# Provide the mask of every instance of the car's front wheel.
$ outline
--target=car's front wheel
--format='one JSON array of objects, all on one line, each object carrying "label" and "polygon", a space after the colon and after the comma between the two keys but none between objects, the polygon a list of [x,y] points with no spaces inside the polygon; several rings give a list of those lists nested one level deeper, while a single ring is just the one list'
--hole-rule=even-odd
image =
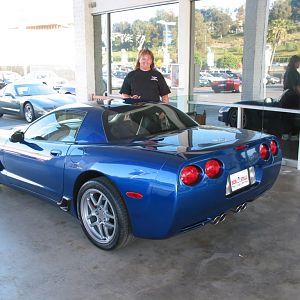
[{"label": "car's front wheel", "polygon": [[25,104],[24,109],[24,117],[27,122],[30,123],[35,119],[35,114],[32,104],[28,102],[28,103]]},{"label": "car's front wheel", "polygon": [[83,230],[89,239],[98,247],[104,250],[110,250],[123,247],[130,241],[132,236],[129,221],[127,210],[123,200],[119,193],[107,179],[103,177],[99,177],[88,181],[80,188],[77,199],[77,208],[78,214]]}]

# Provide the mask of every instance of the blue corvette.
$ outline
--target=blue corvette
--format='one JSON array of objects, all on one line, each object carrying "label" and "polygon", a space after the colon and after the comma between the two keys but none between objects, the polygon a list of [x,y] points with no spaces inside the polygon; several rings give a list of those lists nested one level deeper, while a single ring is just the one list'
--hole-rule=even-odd
[{"label": "blue corvette", "polygon": [[0,183],[15,188],[27,191],[50,201],[79,218],[84,232],[93,243],[102,249],[107,250],[125,246],[133,236],[154,239],[161,239],[202,226],[208,223],[218,223],[224,219],[226,212],[242,210],[250,202],[272,187],[280,171],[282,156],[280,145],[276,137],[252,131],[233,128],[220,128],[209,126],[200,126],[186,114],[167,104],[140,103],[136,105],[106,103],[105,105],[93,101],[87,104],[75,104],[61,107],[43,116],[22,130],[0,130]]}]

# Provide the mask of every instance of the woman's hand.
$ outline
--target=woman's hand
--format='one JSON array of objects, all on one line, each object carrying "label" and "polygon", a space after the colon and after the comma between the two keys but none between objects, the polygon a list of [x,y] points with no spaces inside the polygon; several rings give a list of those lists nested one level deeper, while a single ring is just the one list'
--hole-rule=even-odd
[{"label": "woman's hand", "polygon": [[130,98],[135,99],[140,99],[142,97],[137,95],[133,95],[131,96],[130,97]]},{"label": "woman's hand", "polygon": [[137,95],[133,95],[125,94],[123,92],[122,96],[123,98],[127,99],[131,98],[129,99],[139,99],[142,97]]}]

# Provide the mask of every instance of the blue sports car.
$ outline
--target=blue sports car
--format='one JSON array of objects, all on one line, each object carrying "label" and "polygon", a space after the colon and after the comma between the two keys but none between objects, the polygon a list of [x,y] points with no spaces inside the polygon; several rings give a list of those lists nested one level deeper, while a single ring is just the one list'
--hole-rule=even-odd
[{"label": "blue sports car", "polygon": [[186,114],[169,105],[149,103],[124,104],[123,101],[102,103],[93,102],[69,105],[57,109],[45,115],[23,129],[0,130],[0,183],[15,188],[29,192],[39,197],[47,199],[78,218],[87,237],[97,246],[106,251],[125,246],[133,236],[152,239],[163,239],[211,223],[215,224],[223,220],[228,212],[233,211],[237,212],[245,208],[247,203],[252,201],[271,188],[277,177],[281,167],[282,153],[278,139],[274,136],[242,129],[201,126]]}]

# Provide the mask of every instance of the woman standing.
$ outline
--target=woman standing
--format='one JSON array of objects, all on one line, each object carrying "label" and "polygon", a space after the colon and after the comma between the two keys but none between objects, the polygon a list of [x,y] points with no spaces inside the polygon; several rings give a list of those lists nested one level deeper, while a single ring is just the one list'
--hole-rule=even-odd
[{"label": "woman standing", "polygon": [[[284,77],[283,88],[285,92],[284,93],[281,100],[283,108],[294,109],[300,109],[300,75],[297,70],[300,66],[300,56],[295,55],[290,58]],[[283,122],[283,132],[282,139],[287,140],[287,139],[294,140],[298,140],[299,134],[299,128],[295,124],[295,114],[284,113],[282,118]]]},{"label": "woman standing", "polygon": [[300,92],[300,75],[298,71],[297,70],[300,66],[300,56],[295,55],[290,58],[286,71],[284,75],[284,90],[289,90],[291,95],[293,94],[296,102],[296,99],[298,99],[298,103],[290,103],[290,105],[294,106],[289,108],[299,108]]},{"label": "woman standing", "polygon": [[135,70],[131,71],[125,78],[122,86],[120,92],[124,98],[139,99],[149,102],[158,102],[161,100],[165,103],[169,103],[169,98],[168,94],[171,93],[170,89],[166,83],[165,79],[161,73],[155,69],[154,64],[154,55],[149,49],[143,49],[139,52],[135,68]]}]

